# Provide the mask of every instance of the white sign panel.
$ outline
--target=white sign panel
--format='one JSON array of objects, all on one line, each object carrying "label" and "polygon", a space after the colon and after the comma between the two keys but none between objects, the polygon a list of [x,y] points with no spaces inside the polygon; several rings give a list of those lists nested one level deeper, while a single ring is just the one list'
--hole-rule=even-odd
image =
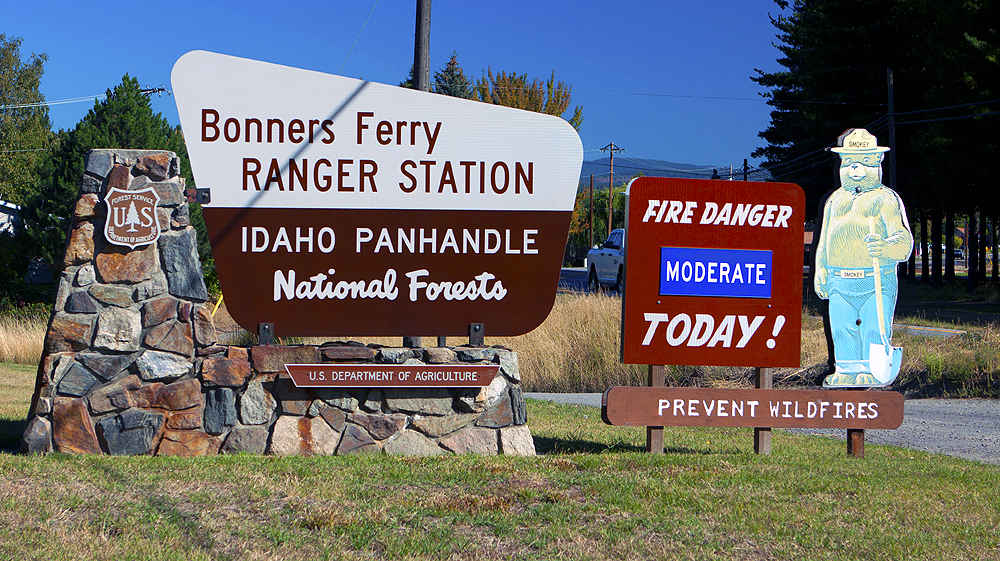
[{"label": "white sign panel", "polygon": [[199,186],[212,188],[213,205],[230,207],[293,208],[553,210],[572,211],[582,160],[582,145],[576,132],[563,118],[536,113],[196,50],[181,57],[173,68],[172,83],[193,169]]}]

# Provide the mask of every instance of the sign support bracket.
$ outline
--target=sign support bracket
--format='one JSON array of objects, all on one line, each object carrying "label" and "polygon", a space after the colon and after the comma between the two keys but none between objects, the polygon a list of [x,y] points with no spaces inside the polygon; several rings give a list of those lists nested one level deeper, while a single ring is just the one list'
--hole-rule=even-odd
[{"label": "sign support bracket", "polygon": [[473,346],[480,347],[484,346],[485,332],[484,323],[470,323],[468,326],[469,346]]},{"label": "sign support bracket", "polygon": [[209,188],[187,188],[185,191],[185,196],[188,203],[207,204],[211,203],[211,193]]},{"label": "sign support bracket", "polygon": [[257,331],[258,339],[258,345],[263,346],[268,346],[274,344],[274,324],[271,322],[258,323]]}]

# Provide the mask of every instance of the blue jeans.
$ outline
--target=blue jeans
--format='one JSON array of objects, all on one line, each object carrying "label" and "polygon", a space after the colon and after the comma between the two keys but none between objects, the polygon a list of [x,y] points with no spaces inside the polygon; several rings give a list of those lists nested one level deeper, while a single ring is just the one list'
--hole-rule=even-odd
[{"label": "blue jeans", "polygon": [[837,274],[845,269],[829,267],[829,319],[833,336],[836,371],[844,373],[870,373],[869,362],[869,345],[891,341],[891,328],[898,288],[895,266],[881,269],[881,296],[883,304],[883,316],[881,320],[885,330],[886,338],[884,342],[880,331],[875,296],[875,282],[872,268],[845,270],[865,272],[864,278],[842,278]]}]

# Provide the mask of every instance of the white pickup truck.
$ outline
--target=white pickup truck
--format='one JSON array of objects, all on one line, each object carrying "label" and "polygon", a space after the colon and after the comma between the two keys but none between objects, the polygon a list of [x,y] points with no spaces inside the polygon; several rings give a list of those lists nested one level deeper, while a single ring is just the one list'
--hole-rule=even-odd
[{"label": "white pickup truck", "polygon": [[588,270],[588,285],[591,292],[595,292],[604,286],[610,286],[620,293],[624,290],[624,229],[613,229],[603,244],[595,247],[588,252],[587,260]]}]

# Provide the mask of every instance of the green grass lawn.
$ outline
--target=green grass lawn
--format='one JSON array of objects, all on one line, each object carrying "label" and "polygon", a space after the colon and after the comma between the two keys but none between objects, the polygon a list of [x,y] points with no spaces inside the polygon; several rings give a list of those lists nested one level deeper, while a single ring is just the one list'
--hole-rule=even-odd
[{"label": "green grass lawn", "polygon": [[557,559],[1000,559],[1000,467],[898,448],[867,445],[865,459],[848,457],[843,441],[774,432],[771,457],[752,453],[752,429],[665,429],[666,455],[644,454],[645,429],[605,426],[595,408],[529,401],[529,423],[540,455],[536,457],[276,457],[239,455],[192,459],[150,457],[26,456],[0,454],[0,559]]}]

